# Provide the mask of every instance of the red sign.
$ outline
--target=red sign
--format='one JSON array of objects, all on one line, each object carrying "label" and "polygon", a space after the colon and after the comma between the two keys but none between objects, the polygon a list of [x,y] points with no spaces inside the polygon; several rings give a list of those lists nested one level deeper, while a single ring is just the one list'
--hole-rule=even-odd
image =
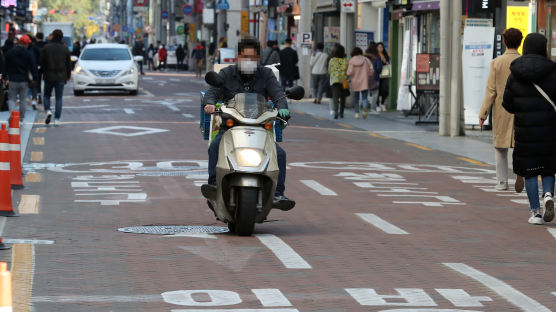
[{"label": "red sign", "polygon": [[135,7],[136,6],[143,7],[147,5],[147,0],[134,0]]},{"label": "red sign", "polygon": [[195,4],[196,10],[197,13],[202,13],[204,8],[204,4],[202,0],[196,0],[196,6]]}]

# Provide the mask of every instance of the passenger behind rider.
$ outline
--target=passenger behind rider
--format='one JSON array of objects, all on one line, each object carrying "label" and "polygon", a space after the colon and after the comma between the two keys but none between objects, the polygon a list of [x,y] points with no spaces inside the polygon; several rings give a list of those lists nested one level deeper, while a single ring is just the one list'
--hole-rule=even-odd
[{"label": "passenger behind rider", "polygon": [[[231,99],[238,93],[258,93],[272,100],[278,110],[279,117],[283,119],[289,118],[290,114],[285,94],[279,82],[271,69],[263,66],[259,63],[260,59],[260,44],[258,40],[252,37],[243,37],[238,44],[238,62],[223,69],[218,74],[225,81],[222,88],[212,87],[205,93],[204,108],[205,113],[212,114],[216,108],[215,104],[221,99],[225,101]],[[216,194],[216,166],[218,159],[219,146],[223,132],[227,129],[223,128],[220,133],[216,136],[210,145],[208,150],[209,158],[208,170],[209,172],[208,185],[203,185],[203,194],[207,191],[211,194]],[[276,144],[279,173],[274,199],[274,204],[280,206],[285,203],[293,203],[293,201],[284,196],[286,173],[286,152],[277,144]]]}]

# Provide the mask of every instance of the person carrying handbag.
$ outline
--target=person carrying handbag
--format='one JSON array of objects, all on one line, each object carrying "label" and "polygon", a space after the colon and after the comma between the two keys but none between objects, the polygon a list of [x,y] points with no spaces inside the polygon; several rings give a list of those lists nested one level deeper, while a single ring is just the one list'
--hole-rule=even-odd
[{"label": "person carrying handbag", "polygon": [[[506,84],[502,105],[509,113],[514,114],[515,146],[513,153],[513,169],[515,173],[525,178],[525,186],[530,205],[530,216],[528,220],[530,224],[541,224],[552,221],[554,217],[554,197],[556,163],[556,107],[553,103],[556,97],[556,64],[547,58],[547,40],[542,34],[532,33],[525,38],[523,46],[523,55],[512,62],[510,69],[511,73]],[[542,176],[542,187],[543,207],[541,208],[538,191],[538,176]]]},{"label": "person carrying handbag", "polygon": [[356,47],[351,51],[351,58],[348,65],[347,74],[351,79],[353,95],[353,105],[355,113],[355,119],[359,118],[360,105],[359,104],[361,97],[363,114],[363,119],[367,118],[369,104],[367,99],[369,86],[369,81],[374,78],[374,71],[373,66],[367,58],[363,56],[362,48]]},{"label": "person carrying handbag", "polygon": [[345,49],[342,45],[338,44],[332,49],[328,66],[328,70],[330,77],[330,83],[332,91],[333,106],[330,113],[334,115],[334,119],[343,118],[346,98],[349,94],[349,85],[346,74],[348,66],[348,62],[346,59]]}]

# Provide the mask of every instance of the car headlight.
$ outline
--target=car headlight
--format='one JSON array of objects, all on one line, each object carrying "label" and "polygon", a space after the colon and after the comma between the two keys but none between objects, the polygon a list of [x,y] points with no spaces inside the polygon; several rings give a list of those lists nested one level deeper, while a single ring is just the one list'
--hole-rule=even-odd
[{"label": "car headlight", "polygon": [[75,67],[75,73],[79,73],[82,72],[83,68],[79,65],[78,65],[76,66]]},{"label": "car headlight", "polygon": [[263,157],[261,151],[255,149],[247,148],[243,148],[245,149],[241,149],[236,153],[237,157],[238,165],[241,167],[256,167],[260,166]]},{"label": "car headlight", "polygon": [[134,67],[131,67],[128,71],[124,72],[124,75],[131,75],[135,73],[136,71]]}]

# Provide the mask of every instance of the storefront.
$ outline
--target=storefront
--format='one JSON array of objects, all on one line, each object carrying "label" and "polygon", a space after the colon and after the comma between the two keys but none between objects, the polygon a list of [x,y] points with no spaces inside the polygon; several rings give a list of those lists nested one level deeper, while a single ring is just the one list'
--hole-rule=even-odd
[{"label": "storefront", "polygon": [[325,46],[325,52],[328,53],[336,43],[340,43],[340,12],[338,4],[338,1],[330,0],[317,0],[317,4],[313,16],[313,39],[315,43],[323,42]]},{"label": "storefront", "polygon": [[538,1],[538,26],[539,32],[544,33],[548,40],[549,48],[548,50],[549,56],[552,61],[556,61],[556,1],[552,0],[552,1],[545,0],[543,1]]}]

